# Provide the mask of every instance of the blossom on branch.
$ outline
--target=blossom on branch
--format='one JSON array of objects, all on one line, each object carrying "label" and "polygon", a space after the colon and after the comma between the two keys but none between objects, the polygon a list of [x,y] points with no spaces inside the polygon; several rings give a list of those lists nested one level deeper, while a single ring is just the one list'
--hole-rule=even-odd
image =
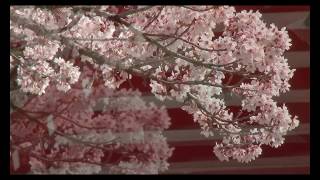
[{"label": "blossom on branch", "polygon": [[[40,141],[36,139],[29,140],[32,144],[29,150],[31,170],[36,173],[97,173],[106,168],[108,173],[158,173],[168,168],[167,160],[172,152],[161,132],[169,126],[169,118],[164,108],[159,109],[142,101],[140,92],[120,89],[120,85],[136,75],[148,80],[151,91],[159,100],[173,100],[182,104],[182,109],[193,115],[195,122],[199,124],[202,134],[207,137],[218,135],[224,138],[216,142],[213,152],[221,161],[232,159],[247,163],[263,154],[262,144],[277,147],[284,143],[284,136],[300,124],[296,116],[292,116],[285,105],[279,106],[273,98],[291,90],[289,81],[293,76],[295,70],[290,68],[284,54],[291,47],[291,40],[285,27],[280,29],[273,24],[268,25],[263,20],[262,13],[250,11],[236,12],[235,8],[230,6],[64,6],[50,7],[24,6],[18,7],[12,6],[10,10],[10,28],[12,39],[10,62],[11,81],[15,88],[11,94],[15,112],[12,119],[20,119],[20,122],[11,121],[12,130],[18,130],[15,135],[19,137],[19,132],[36,136],[45,134],[46,139]],[[117,160],[104,161],[105,153],[116,149]],[[236,97],[241,105],[237,110],[230,110],[230,98]],[[38,134],[30,132],[26,126],[32,126]],[[19,96],[25,96],[28,101],[19,102]],[[56,129],[48,134],[48,127]],[[109,139],[107,144],[102,143],[102,139]],[[52,118],[48,126],[47,122],[48,116]],[[97,108],[102,111],[96,115]],[[90,168],[83,168],[90,163]],[[22,132],[17,129],[27,129]]]}]

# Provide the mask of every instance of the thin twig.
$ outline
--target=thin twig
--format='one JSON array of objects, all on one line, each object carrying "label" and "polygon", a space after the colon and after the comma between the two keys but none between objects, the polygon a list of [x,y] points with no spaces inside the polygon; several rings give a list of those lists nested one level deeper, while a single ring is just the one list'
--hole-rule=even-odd
[{"label": "thin twig", "polygon": [[186,6],[181,6],[184,8],[195,11],[199,12],[203,12],[216,8],[215,6],[206,8],[207,9],[196,9]]},{"label": "thin twig", "polygon": [[122,17],[126,17],[126,16],[134,14],[148,10],[154,7],[155,6],[145,6],[147,7],[138,8],[140,9],[129,10],[125,12],[119,14],[116,16]]},{"label": "thin twig", "polygon": [[65,37],[64,35],[64,38],[69,40],[84,41],[129,41],[129,39],[127,38],[83,38],[69,37]]},{"label": "thin twig", "polygon": [[166,47],[170,46],[172,44],[178,40],[179,39],[183,39],[181,37],[186,33],[187,33],[193,24],[194,24],[195,20],[195,18],[188,26],[178,37],[179,38],[176,38],[165,46]]},{"label": "thin twig", "polygon": [[147,29],[159,16],[161,13],[164,7],[163,6],[159,8],[161,9],[159,11],[147,25],[143,27],[143,30]]},{"label": "thin twig", "polygon": [[78,162],[92,164],[101,166],[110,168],[111,165],[109,164],[104,164],[102,163],[89,161],[84,159],[85,158],[77,159],[64,159],[52,158],[48,158],[41,156],[38,155],[34,153],[30,153],[30,156],[34,157],[38,159],[50,162],[60,162],[58,161],[63,162],[76,163]]},{"label": "thin twig", "polygon": [[197,45],[193,43],[182,38],[180,37],[182,36],[177,36],[162,34],[156,34],[148,33],[144,33],[145,35],[150,36],[156,36],[165,37],[174,38],[180,40],[193,46],[201,50],[212,52],[215,51],[226,51],[226,49],[218,50],[205,48]]}]

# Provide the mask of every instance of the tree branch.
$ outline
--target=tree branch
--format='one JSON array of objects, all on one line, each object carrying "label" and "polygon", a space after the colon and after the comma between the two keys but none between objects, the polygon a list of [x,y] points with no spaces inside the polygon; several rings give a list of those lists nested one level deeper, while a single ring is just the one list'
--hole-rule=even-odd
[{"label": "tree branch", "polygon": [[147,25],[143,27],[143,30],[147,29],[159,16],[161,13],[164,7],[163,6],[159,8],[161,9],[159,11]]},{"label": "tree branch", "polygon": [[119,14],[116,16],[122,17],[126,17],[126,16],[135,14],[141,12],[148,10],[154,7],[155,6],[145,6],[147,7],[138,8],[140,9],[129,10],[125,12]]},{"label": "tree branch", "polygon": [[184,8],[195,11],[199,12],[203,12],[216,8],[215,6],[206,8],[207,9],[196,9],[186,6],[181,6]]},{"label": "tree branch", "polygon": [[77,163],[81,162],[82,163],[86,163],[90,164],[97,165],[105,167],[110,168],[111,164],[107,164],[96,162],[85,160],[84,158],[80,159],[64,159],[52,158],[48,158],[41,156],[38,155],[34,153],[30,153],[30,156],[34,157],[41,160],[51,162],[62,162]]}]

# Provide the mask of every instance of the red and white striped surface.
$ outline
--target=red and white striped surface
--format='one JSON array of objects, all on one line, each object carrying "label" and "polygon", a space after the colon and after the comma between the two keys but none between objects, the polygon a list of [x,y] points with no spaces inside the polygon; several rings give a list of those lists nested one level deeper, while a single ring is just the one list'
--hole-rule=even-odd
[{"label": "red and white striped surface", "polygon": [[[291,91],[278,98],[278,101],[286,103],[291,114],[299,117],[301,125],[287,135],[285,143],[280,148],[271,148],[263,145],[263,153],[261,157],[251,163],[243,164],[236,162],[221,162],[214,156],[213,152],[214,139],[209,139],[205,138],[199,134],[199,126],[193,120],[192,116],[181,110],[177,104],[169,101],[164,101],[172,120],[172,125],[165,133],[171,146],[175,147],[172,157],[169,159],[170,165],[169,170],[165,173],[176,174],[180,174],[184,173],[191,174],[271,174],[308,174],[310,170],[309,161],[310,163],[309,146],[309,113],[310,105],[309,101],[310,91],[310,78],[309,74],[310,60],[310,32],[308,20],[310,6],[236,6],[236,10],[258,10],[262,13],[264,21],[268,23],[273,23],[279,27],[287,27],[293,45],[286,55],[290,66],[297,69],[290,83],[292,86]],[[143,81],[136,76],[132,80],[135,87],[139,88],[145,94],[144,97],[147,101],[157,101],[150,95],[150,88],[146,86],[142,86]],[[121,87],[128,87],[130,84],[124,83]],[[237,106],[237,104],[231,101],[231,106]]]}]

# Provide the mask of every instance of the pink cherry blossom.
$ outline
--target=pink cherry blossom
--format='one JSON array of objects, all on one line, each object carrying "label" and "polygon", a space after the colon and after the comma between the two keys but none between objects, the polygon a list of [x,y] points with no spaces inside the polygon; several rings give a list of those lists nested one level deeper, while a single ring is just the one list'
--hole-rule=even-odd
[{"label": "pink cherry blossom", "polygon": [[[17,163],[17,153],[26,149],[29,159],[30,170],[34,173],[53,173],[62,174],[101,173],[156,174],[168,169],[168,159],[173,153],[162,133],[170,124],[170,119],[164,106],[160,108],[151,103],[144,102],[141,97],[142,93],[136,90],[119,88],[125,82],[131,82],[132,76],[139,76],[147,81],[153,95],[163,101],[167,99],[180,103],[185,111],[193,115],[194,121],[198,123],[204,136],[219,136],[224,137],[216,142],[212,152],[222,161],[233,159],[239,162],[248,163],[263,154],[262,144],[277,148],[285,142],[285,135],[299,125],[299,118],[290,114],[285,104],[279,106],[273,98],[291,90],[289,81],[293,76],[295,70],[290,68],[284,54],[291,47],[291,40],[285,27],[279,28],[274,25],[265,23],[261,12],[245,11],[237,12],[233,6],[64,6],[56,7],[12,6],[10,10],[10,60],[11,146]],[[242,104],[238,110],[230,110],[230,97]],[[222,31],[222,36],[218,35],[216,31]],[[15,169],[21,164],[15,163]]]}]

